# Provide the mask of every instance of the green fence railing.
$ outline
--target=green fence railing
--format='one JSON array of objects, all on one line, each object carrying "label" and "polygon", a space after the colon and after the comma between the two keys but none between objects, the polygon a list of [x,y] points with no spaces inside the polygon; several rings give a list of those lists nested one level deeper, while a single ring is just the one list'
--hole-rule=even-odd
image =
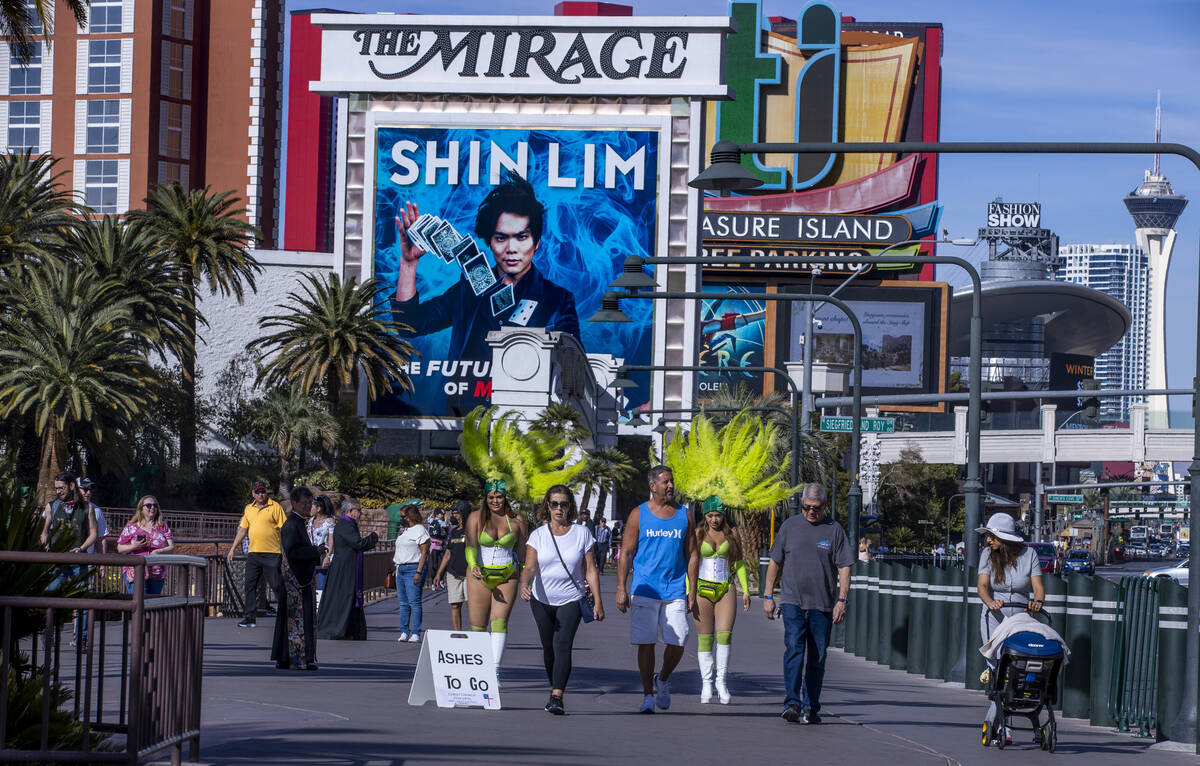
[{"label": "green fence railing", "polygon": [[[1045,609],[1072,654],[1060,682],[1061,714],[1145,737],[1164,739],[1180,710],[1185,681],[1181,672],[1186,654],[1187,589],[1171,580],[1129,576],[1118,582],[1073,573],[1066,579],[1044,574]],[[960,655],[964,594],[967,602],[969,625],[965,687],[977,690],[984,659],[975,649],[981,642],[977,628],[982,607],[974,590],[975,575],[966,580],[959,561],[875,561],[854,564],[851,576],[851,605],[840,641],[845,651],[881,665],[938,680],[948,680]]]}]

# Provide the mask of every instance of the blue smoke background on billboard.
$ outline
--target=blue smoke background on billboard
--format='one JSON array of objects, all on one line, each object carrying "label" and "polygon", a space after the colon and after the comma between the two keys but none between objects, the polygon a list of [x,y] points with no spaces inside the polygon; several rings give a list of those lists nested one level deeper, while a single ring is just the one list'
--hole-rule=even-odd
[{"label": "blue smoke background on billboard", "polygon": [[[472,236],[493,266],[491,249],[473,232],[478,205],[493,187],[489,180],[492,144],[515,161],[521,141],[528,144],[527,178],[546,211],[544,229],[533,263],[544,276],[574,293],[580,323],[581,341],[586,351],[611,353],[637,365],[650,362],[652,301],[628,301],[621,307],[633,322],[625,324],[587,322],[627,255],[654,255],[657,209],[658,132],[651,130],[630,130],[397,127],[378,127],[375,163],[374,276],[387,285],[395,285],[401,255],[394,217],[407,201],[415,202],[420,210],[448,220],[462,236]],[[414,376],[414,393],[386,396],[371,409],[395,414],[441,416],[445,405],[440,376]],[[427,254],[419,262],[416,285],[422,300],[438,296],[462,276],[459,267]],[[645,180],[642,189],[635,189],[633,173],[615,173],[614,188],[605,188],[605,147],[610,145],[621,158],[630,158],[641,149],[645,157]],[[410,339],[422,360],[445,359],[452,332],[448,329]],[[416,180],[401,187],[391,177],[402,170],[392,157],[393,146],[404,139],[419,146],[408,154],[421,169]],[[427,142],[434,142],[438,158],[445,158],[453,141],[458,143],[458,183],[450,183],[449,170],[439,167],[431,185],[425,162]],[[575,188],[549,187],[550,144],[558,144],[558,177],[576,179]],[[594,188],[584,188],[585,145],[596,145]],[[479,184],[469,183],[470,145],[479,141]],[[644,399],[648,384],[637,390]]]}]

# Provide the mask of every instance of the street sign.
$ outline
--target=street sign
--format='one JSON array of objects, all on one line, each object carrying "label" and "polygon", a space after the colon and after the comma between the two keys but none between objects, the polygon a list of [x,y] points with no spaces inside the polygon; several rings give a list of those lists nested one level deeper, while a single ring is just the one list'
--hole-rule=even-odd
[{"label": "street sign", "polygon": [[1051,494],[1047,498],[1047,502],[1052,504],[1056,503],[1061,504],[1081,504],[1085,501],[1082,495]]},{"label": "street sign", "polygon": [[[860,429],[862,433],[895,433],[895,418],[863,417],[860,422]],[[827,432],[848,433],[852,432],[853,422],[853,417],[827,416],[822,416],[820,420],[820,431]]]}]

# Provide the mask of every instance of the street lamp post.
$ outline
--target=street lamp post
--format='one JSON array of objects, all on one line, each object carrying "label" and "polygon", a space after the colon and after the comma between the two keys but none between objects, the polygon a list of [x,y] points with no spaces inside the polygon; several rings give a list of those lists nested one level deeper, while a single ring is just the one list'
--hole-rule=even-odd
[{"label": "street lamp post", "polygon": [[[1182,144],[1151,142],[869,142],[855,143],[839,142],[753,143],[739,144],[729,141],[719,141],[713,146],[710,166],[689,183],[698,188],[735,189],[754,188],[762,183],[740,165],[741,153],[830,154],[864,153],[931,154],[1059,154],[1174,155],[1186,158],[1200,171],[1200,151]],[[1200,753],[1200,717],[1197,712],[1200,677],[1200,642],[1188,640],[1185,667],[1186,684],[1179,714],[1169,730],[1172,739],[1197,745]],[[967,570],[978,563],[978,534],[973,530],[979,519],[982,484],[979,475],[977,442],[973,460],[969,457],[968,477],[964,487],[967,491],[967,526],[964,536]],[[1194,637],[1200,628],[1200,567],[1189,570],[1187,634]],[[1189,467],[1191,509],[1200,508],[1200,428],[1194,427],[1193,460]],[[980,411],[977,393],[981,381],[973,369],[968,421],[972,440],[978,440]],[[1192,400],[1194,412],[1200,410],[1200,314],[1198,309],[1196,335],[1196,375],[1193,380]],[[1190,519],[1190,533],[1200,539],[1200,514],[1193,512]],[[973,324],[971,342],[973,368],[980,352]],[[964,639],[968,621],[964,618]]]},{"label": "street lamp post", "polygon": [[[845,302],[831,296],[801,293],[741,293],[737,295],[741,300],[760,301],[775,301],[828,302],[842,310],[853,326],[854,342],[852,372],[852,426],[850,450],[851,480],[848,492],[849,534],[852,539],[857,539],[862,494],[859,482],[859,453],[861,437],[862,403],[861,379],[862,375],[862,333],[861,324],[856,315]],[[623,299],[671,299],[726,300],[730,295],[724,292],[684,291],[655,291],[647,292],[606,293],[602,302],[602,309],[588,321],[619,321],[619,301]],[[692,262],[689,257],[672,258],[669,262]],[[713,368],[701,368],[707,371]]]}]

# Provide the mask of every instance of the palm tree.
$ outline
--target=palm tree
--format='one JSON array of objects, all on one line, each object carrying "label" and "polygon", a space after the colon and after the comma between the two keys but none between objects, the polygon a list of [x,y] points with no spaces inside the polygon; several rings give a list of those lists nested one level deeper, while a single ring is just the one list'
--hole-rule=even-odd
[{"label": "palm tree", "polygon": [[124,221],[117,216],[107,215],[99,219],[77,219],[65,234],[61,250],[83,263],[101,280],[113,280],[124,286],[124,293],[132,299],[131,309],[134,319],[140,326],[153,351],[166,363],[169,354],[179,359],[194,352],[194,338],[184,320],[188,307],[188,294],[178,264],[157,249],[154,235],[140,221]]},{"label": "palm tree", "polygon": [[[601,512],[606,506],[608,495],[616,487],[631,479],[635,472],[635,468],[624,452],[612,447],[603,447],[592,452],[587,457],[588,465],[587,470],[598,488],[597,511]],[[586,507],[590,496],[591,487],[587,486],[581,507]]]},{"label": "palm tree", "polygon": [[51,477],[61,470],[74,425],[88,424],[97,443],[114,424],[138,419],[147,403],[146,386],[152,372],[139,351],[144,341],[138,338],[130,312],[135,299],[125,296],[121,284],[97,278],[79,265],[44,261],[27,268],[24,282],[14,288],[12,311],[0,317],[0,417],[33,413],[36,432],[42,442],[38,473],[38,497],[44,499],[50,495]]},{"label": "palm tree", "polygon": [[48,155],[35,156],[28,152],[0,155],[0,283],[4,291],[11,289],[19,280],[17,272],[31,263],[52,255],[53,246],[60,242],[62,233],[74,224],[78,207],[72,200],[70,190],[60,183],[63,173],[54,173],[58,160]]},{"label": "palm tree", "polygon": [[223,296],[234,295],[240,303],[244,296],[244,284],[256,292],[255,276],[262,268],[250,252],[252,241],[262,236],[260,232],[245,220],[245,209],[237,207],[241,200],[231,191],[214,193],[210,187],[189,191],[176,182],[166,187],[158,186],[146,200],[147,209],[130,212],[130,217],[135,223],[145,225],[153,237],[159,250],[172,259],[181,270],[184,294],[183,322],[194,348],[180,356],[186,410],[180,433],[180,466],[192,469],[196,468],[195,340],[198,321],[197,290],[205,282],[210,292]]},{"label": "palm tree", "polygon": [[532,423],[532,428],[565,439],[569,445],[577,446],[589,438],[591,434],[585,423],[582,415],[574,405],[564,401],[557,401],[548,405]]},{"label": "palm tree", "polygon": [[255,417],[255,425],[266,441],[274,447],[280,459],[280,475],[278,489],[280,496],[286,496],[292,489],[291,473],[296,453],[302,445],[318,443],[329,449],[336,441],[338,433],[336,420],[319,402],[295,389],[277,389],[263,401]]},{"label": "palm tree", "polygon": [[396,388],[410,392],[413,387],[405,368],[414,351],[412,347],[399,333],[412,333],[412,328],[381,316],[374,309],[388,288],[374,279],[360,285],[342,279],[335,271],[322,277],[306,274],[302,290],[289,293],[287,303],[276,306],[284,313],[261,318],[259,322],[261,329],[278,331],[253,342],[250,346],[273,358],[264,366],[259,382],[269,386],[294,385],[309,395],[323,383],[330,413],[337,414],[341,388],[351,385],[359,371],[366,383],[368,396],[373,399]]},{"label": "palm tree", "polygon": [[[42,34],[37,29],[36,21],[45,34],[48,45],[53,32],[55,4],[54,0],[32,0],[32,3],[18,0],[7,0],[0,3],[0,34],[12,38],[15,57],[27,58],[32,52],[32,37],[36,34]],[[58,0],[73,15],[78,27],[82,29],[87,19],[87,10],[90,0]]]}]

